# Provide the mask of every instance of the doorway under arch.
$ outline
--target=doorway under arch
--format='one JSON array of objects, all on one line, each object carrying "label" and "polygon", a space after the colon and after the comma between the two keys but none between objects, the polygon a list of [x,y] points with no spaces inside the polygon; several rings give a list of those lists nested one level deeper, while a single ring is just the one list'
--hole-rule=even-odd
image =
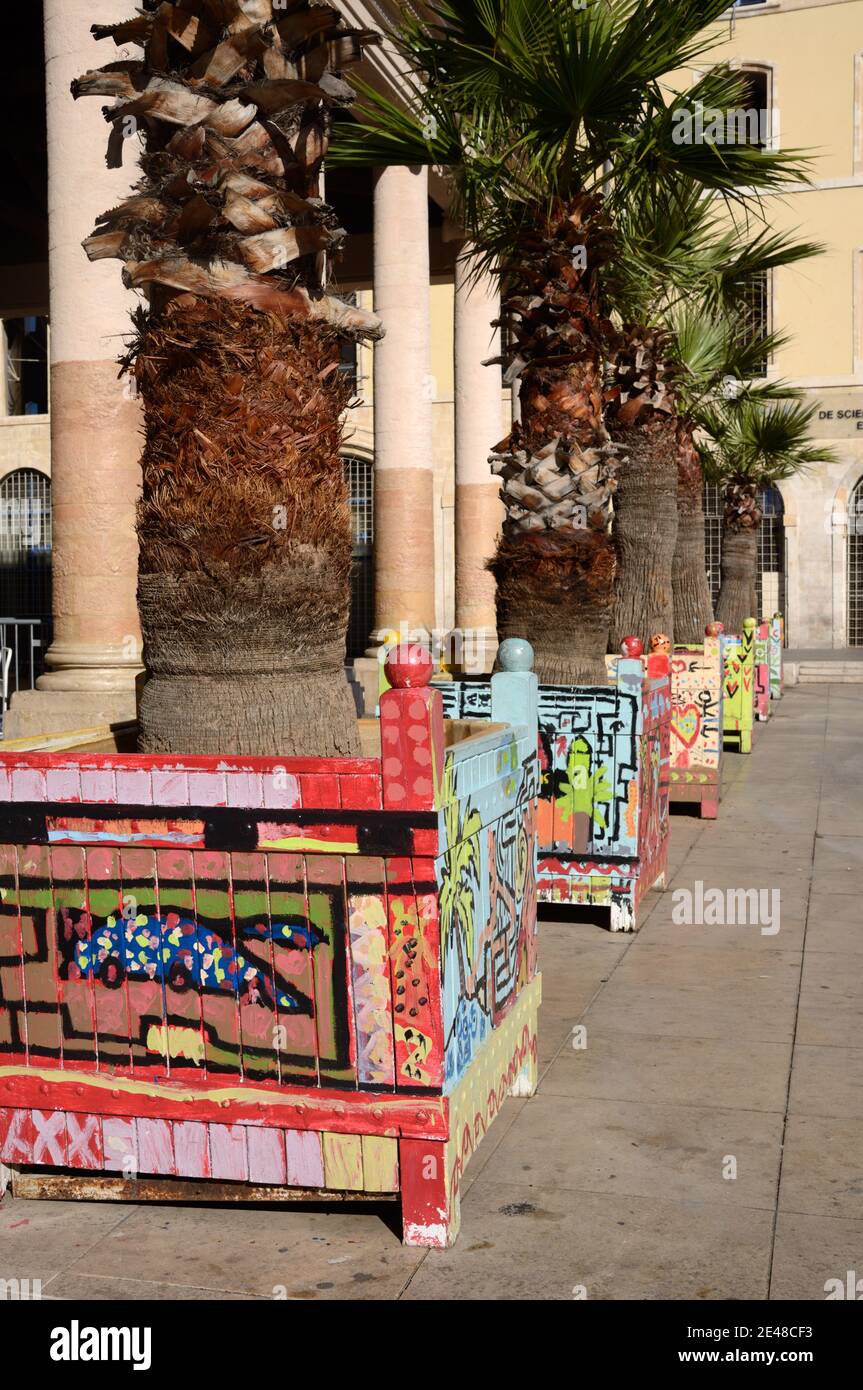
[{"label": "doorway under arch", "polygon": [[848,507],[847,548],[847,642],[849,647],[863,647],[863,477],[852,490]]}]

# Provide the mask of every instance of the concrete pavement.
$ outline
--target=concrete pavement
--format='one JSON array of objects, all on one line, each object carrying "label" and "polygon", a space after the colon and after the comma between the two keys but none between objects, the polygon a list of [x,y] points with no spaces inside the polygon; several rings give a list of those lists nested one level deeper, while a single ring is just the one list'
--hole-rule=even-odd
[{"label": "concrete pavement", "polygon": [[[2,1264],[42,1283],[44,1297],[87,1299],[346,1299],[825,1299],[825,1283],[863,1269],[863,702],[855,686],[806,686],[789,690],[750,757],[728,754],[725,794],[717,823],[672,815],[670,891],[651,895],[637,936],[612,936],[596,925],[545,919],[540,932],[544,1001],[540,1023],[541,1083],[534,1099],[510,1100],[467,1171],[459,1242],[451,1252],[423,1252],[400,1247],[397,1207],[235,1208],[102,1205],[5,1200],[0,1208]],[[746,926],[680,922],[717,888],[727,909],[738,889],[762,889],[758,920]]]}]

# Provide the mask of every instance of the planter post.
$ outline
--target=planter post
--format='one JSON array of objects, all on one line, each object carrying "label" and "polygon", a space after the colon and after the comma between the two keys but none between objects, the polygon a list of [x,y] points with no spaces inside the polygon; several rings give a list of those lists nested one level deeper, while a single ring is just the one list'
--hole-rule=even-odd
[{"label": "planter post", "polygon": [[770,625],[769,620],[764,619],[756,625],[754,642],[755,680],[755,716],[757,721],[766,722],[770,715]]},{"label": "planter post", "polygon": [[754,618],[746,618],[741,635],[726,635],[723,641],[725,657],[724,672],[723,728],[725,745],[734,750],[747,754],[751,753],[755,716],[755,666],[754,640],[756,623]]},{"label": "planter post", "polygon": [[671,802],[698,803],[701,818],[716,818],[721,790],[723,710],[723,665],[721,624],[708,624],[703,645],[680,645],[675,647],[672,663],[671,782]]},{"label": "planter post", "polygon": [[780,613],[775,613],[770,621],[769,652],[770,693],[771,700],[778,700],[782,697],[784,685],[783,660],[783,621]]}]

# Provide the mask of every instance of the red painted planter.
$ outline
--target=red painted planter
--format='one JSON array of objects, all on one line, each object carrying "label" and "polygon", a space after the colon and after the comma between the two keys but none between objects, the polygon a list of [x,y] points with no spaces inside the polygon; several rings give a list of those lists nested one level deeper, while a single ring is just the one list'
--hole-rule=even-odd
[{"label": "red painted planter", "polygon": [[286,1190],[399,1196],[408,1243],[444,1246],[456,1237],[462,1170],[508,1094],[529,1094],[535,1085],[537,1020],[535,822],[538,770],[529,673],[498,678],[495,728],[479,735],[444,726],[440,694],[424,685],[428,672],[395,665],[381,703],[380,756],[352,760],[43,754],[0,755],[0,1157],[7,1165],[123,1175],[133,1198],[144,1175],[271,1186]]}]

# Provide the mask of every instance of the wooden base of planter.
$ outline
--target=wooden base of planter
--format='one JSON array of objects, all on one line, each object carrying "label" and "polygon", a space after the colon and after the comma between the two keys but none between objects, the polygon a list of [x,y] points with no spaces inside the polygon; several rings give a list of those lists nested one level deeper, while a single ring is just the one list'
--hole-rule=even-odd
[{"label": "wooden base of planter", "polygon": [[720,783],[715,769],[702,769],[692,767],[685,770],[671,769],[670,796],[670,804],[698,804],[701,819],[717,819],[720,796]]},{"label": "wooden base of planter", "polygon": [[565,905],[609,909],[609,930],[630,932],[637,930],[637,910],[646,893],[652,889],[662,890],[666,887],[668,839],[665,835],[655,859],[650,863],[637,867],[626,861],[599,862],[594,860],[562,856],[540,856],[538,871],[539,901]]},{"label": "wooden base of planter", "polygon": [[232,1124],[164,1118],[177,1108],[198,1109],[187,1091],[181,1101],[168,1085],[148,1087],[148,1116],[87,1111],[87,1105],[131,1109],[126,1087],[105,1088],[103,1077],[69,1071],[62,1100],[69,1110],[44,1110],[46,1086],[29,1067],[0,1067],[0,1094],[15,1105],[0,1109],[0,1155],[10,1168],[15,1196],[48,1199],[205,1202],[288,1201],[401,1201],[405,1244],[442,1248],[453,1243],[458,1232],[460,1197],[464,1170],[508,1096],[532,1096],[537,1086],[537,1025],[542,983],[538,975],[520,994],[512,1008],[475,1055],[471,1067],[449,1097],[430,1095],[411,1099],[377,1094],[360,1098],[322,1097],[320,1090],[295,1088],[283,1099],[298,1124],[319,1122],[322,1106],[341,1129],[275,1128],[271,1115],[248,1119],[249,1093],[242,1097],[243,1118]]}]

